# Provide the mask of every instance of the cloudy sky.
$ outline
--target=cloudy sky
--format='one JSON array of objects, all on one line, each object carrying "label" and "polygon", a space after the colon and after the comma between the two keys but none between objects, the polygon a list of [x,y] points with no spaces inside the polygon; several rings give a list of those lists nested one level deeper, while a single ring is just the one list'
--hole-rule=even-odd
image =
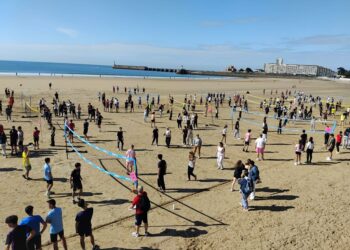
[{"label": "cloudy sky", "polygon": [[335,69],[340,66],[350,68],[350,0],[307,0],[296,0],[292,1],[282,0],[239,0],[221,1],[207,0],[180,0],[176,1],[160,0],[93,0],[89,1],[75,0],[46,1],[42,0],[2,0],[0,4],[0,60],[15,60],[61,62],[111,65],[115,61],[119,64],[174,67],[181,67],[196,69],[210,69],[219,70],[228,66],[262,68],[265,62],[273,62],[278,57],[283,57],[286,63],[317,64]]}]

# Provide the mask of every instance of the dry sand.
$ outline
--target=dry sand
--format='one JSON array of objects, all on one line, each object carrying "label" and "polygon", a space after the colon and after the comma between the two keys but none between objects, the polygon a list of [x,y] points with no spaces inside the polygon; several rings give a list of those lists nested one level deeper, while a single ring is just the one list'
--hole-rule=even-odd
[{"label": "dry sand", "polygon": [[[255,152],[242,153],[242,141],[233,139],[231,130],[228,139],[224,172],[216,169],[216,146],[221,136],[222,127],[227,123],[231,129],[230,112],[226,105],[220,111],[220,119],[214,121],[214,125],[204,126],[212,121],[200,114],[198,132],[203,140],[202,159],[197,160],[196,171],[199,181],[188,182],[186,174],[189,148],[180,146],[169,149],[164,146],[163,132],[167,126],[172,129],[172,145],[181,145],[182,140],[181,131],[176,128],[176,118],[178,110],[174,111],[173,121],[169,121],[167,115],[157,120],[160,131],[160,147],[150,146],[152,131],[149,123],[143,123],[143,110],[135,108],[135,113],[112,113],[101,112],[104,118],[101,133],[92,122],[90,128],[91,142],[116,153],[116,131],[121,125],[126,131],[125,136],[126,148],[135,143],[141,182],[153,203],[149,218],[151,237],[132,238],[134,218],[132,212],[128,210],[133,194],[129,191],[130,183],[116,180],[84,163],[82,170],[85,198],[95,210],[92,226],[101,228],[94,230],[96,241],[103,249],[348,249],[350,242],[350,215],[348,211],[349,199],[346,194],[350,186],[349,150],[344,150],[330,162],[326,161],[327,153],[321,148],[323,140],[322,134],[313,134],[316,140],[315,165],[294,166],[294,145],[300,133],[287,132],[280,137],[274,130],[269,133],[266,160],[258,163],[262,180],[257,189],[257,200],[250,202],[251,210],[246,213],[240,209],[240,192],[229,192],[233,165],[237,160],[256,159]],[[344,97],[344,103],[350,103],[350,84],[319,80],[257,79],[215,80],[190,80],[45,77],[0,77],[0,89],[7,87],[15,90],[16,97],[14,122],[7,123],[4,116],[0,116],[0,120],[7,130],[13,125],[24,127],[26,144],[31,141],[33,127],[39,125],[39,118],[28,119],[22,118],[21,92],[28,102],[30,96],[34,107],[41,96],[50,102],[55,91],[59,92],[61,99],[70,100],[82,105],[84,118],[88,101],[103,110],[97,99],[97,91],[105,91],[108,98],[112,96],[112,86],[145,87],[147,92],[161,94],[161,103],[167,103],[167,97],[170,92],[177,100],[182,101],[185,93],[201,95],[210,92],[224,92],[229,93],[250,91],[253,95],[262,96],[262,89],[276,89],[280,91],[295,85],[300,89],[315,95]],[[46,183],[42,181],[44,157],[51,157],[55,180],[53,190],[59,207],[63,208],[65,233],[68,238],[69,249],[80,249],[79,240],[74,234],[74,220],[79,208],[71,203],[69,178],[75,162],[83,162],[75,153],[70,153],[67,160],[61,129],[57,130],[56,147],[49,147],[50,134],[47,125],[43,122],[41,150],[35,152],[31,161],[33,169],[31,173],[33,181],[24,181],[20,158],[1,159],[0,169],[1,219],[16,213],[20,218],[24,216],[24,207],[31,203],[35,208],[35,213],[45,216],[48,210],[45,193]],[[80,142],[75,142],[79,150],[88,151],[84,155],[98,165],[118,174],[125,174],[124,163],[88,147]],[[165,195],[156,191],[157,153],[162,153],[167,161],[169,174],[165,178],[168,191]],[[241,121],[241,134],[251,127],[255,139],[261,128]],[[8,228],[4,223],[0,228],[0,238],[4,241]],[[249,104],[251,110],[257,110],[258,98],[251,98]],[[249,121],[262,123],[262,117],[246,116]],[[82,121],[76,121],[77,133],[82,134]],[[126,94],[118,94],[122,108]],[[49,236],[45,231],[42,242],[48,242]],[[293,126],[301,129],[310,127],[306,124]],[[276,126],[277,122],[269,119],[269,126]],[[49,91],[48,82],[53,82],[53,89]],[[63,123],[62,118],[55,118],[54,122]],[[51,245],[43,249],[52,249]]]}]

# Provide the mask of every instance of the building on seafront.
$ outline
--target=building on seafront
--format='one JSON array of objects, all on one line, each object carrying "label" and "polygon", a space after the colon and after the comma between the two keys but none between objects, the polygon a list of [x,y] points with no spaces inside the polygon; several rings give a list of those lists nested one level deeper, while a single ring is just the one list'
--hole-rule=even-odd
[{"label": "building on seafront", "polygon": [[284,64],[282,58],[278,58],[275,63],[266,63],[264,66],[265,73],[270,74],[293,75],[314,76],[332,77],[336,76],[336,72],[330,69],[320,66],[316,65],[312,65],[290,64]]}]

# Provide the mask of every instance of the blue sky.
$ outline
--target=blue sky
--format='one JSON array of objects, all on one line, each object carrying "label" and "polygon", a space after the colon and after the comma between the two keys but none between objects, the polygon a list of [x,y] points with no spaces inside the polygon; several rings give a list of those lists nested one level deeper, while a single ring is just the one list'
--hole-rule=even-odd
[{"label": "blue sky", "polygon": [[182,66],[193,69],[211,69],[220,70],[231,64],[240,67],[262,68],[265,62],[273,62],[278,57],[283,57],[286,63],[317,64],[333,68],[340,66],[350,68],[350,0],[295,0],[291,1],[285,0],[233,0],[229,1],[223,0],[180,0],[176,1],[164,0],[73,0],[30,0],[0,0],[0,60],[22,60],[100,64],[111,65],[115,59],[120,64],[175,67]]}]

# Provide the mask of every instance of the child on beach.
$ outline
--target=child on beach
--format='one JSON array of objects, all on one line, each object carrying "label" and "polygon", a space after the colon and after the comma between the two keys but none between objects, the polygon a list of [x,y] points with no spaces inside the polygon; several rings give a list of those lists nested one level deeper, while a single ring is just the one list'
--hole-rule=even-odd
[{"label": "child on beach", "polygon": [[300,165],[301,163],[301,159],[302,147],[302,143],[300,139],[295,146],[295,150],[296,158],[294,165]]},{"label": "child on beach", "polygon": [[248,129],[248,131],[245,135],[244,139],[244,143],[243,150],[244,152],[248,152],[248,148],[250,143],[251,137],[251,129]]},{"label": "child on beach", "polygon": [[193,173],[194,171],[196,160],[195,153],[191,151],[190,150],[189,154],[188,171],[187,169],[188,179],[189,182],[191,180],[191,176],[193,176],[197,181],[197,176]]},{"label": "child on beach", "polygon": [[221,142],[224,142],[226,144],[227,130],[228,126],[226,125],[225,125],[222,132],[222,137]]}]

